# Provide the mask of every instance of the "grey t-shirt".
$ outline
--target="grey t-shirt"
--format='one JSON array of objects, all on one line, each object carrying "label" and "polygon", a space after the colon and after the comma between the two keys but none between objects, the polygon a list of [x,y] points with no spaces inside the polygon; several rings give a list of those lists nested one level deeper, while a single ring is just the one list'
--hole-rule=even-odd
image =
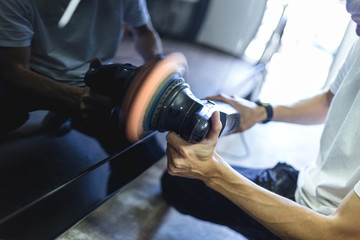
[{"label": "grey t-shirt", "polygon": [[90,59],[98,57],[105,62],[111,59],[114,55],[122,37],[124,22],[132,26],[141,26],[149,21],[149,17],[146,5],[145,0],[82,0],[73,15],[69,23],[63,28],[58,28],[58,23],[70,0],[2,0],[0,3],[0,46],[5,47],[22,47],[31,46],[31,51],[30,68],[34,71],[62,83],[74,86],[84,86],[83,77],[88,68]]}]

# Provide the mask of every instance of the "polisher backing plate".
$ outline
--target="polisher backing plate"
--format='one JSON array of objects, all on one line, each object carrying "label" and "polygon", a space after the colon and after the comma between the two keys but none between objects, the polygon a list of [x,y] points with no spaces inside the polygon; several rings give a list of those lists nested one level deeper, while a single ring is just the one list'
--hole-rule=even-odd
[{"label": "polisher backing plate", "polygon": [[183,54],[179,53],[171,53],[163,59],[152,59],[145,63],[136,75],[125,96],[122,108],[127,115],[126,126],[126,133],[129,141],[134,142],[138,141],[148,134],[148,130],[144,129],[146,112],[149,112],[147,108],[152,108],[153,99],[157,97],[156,95],[162,92],[162,87],[166,85],[165,81],[170,81],[169,75],[177,72],[182,76],[187,72],[187,61]]}]

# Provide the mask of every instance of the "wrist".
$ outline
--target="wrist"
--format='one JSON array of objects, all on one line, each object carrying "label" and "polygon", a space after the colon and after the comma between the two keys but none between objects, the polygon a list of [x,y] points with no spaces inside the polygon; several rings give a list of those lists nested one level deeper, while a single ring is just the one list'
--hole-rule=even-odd
[{"label": "wrist", "polygon": [[227,162],[222,159],[222,157],[215,152],[213,156],[213,160],[212,160],[215,164],[215,165],[212,169],[214,170],[209,174],[208,172],[207,175],[204,179],[202,179],[205,183],[207,185],[210,187],[211,186],[217,185],[221,182],[227,179],[225,178],[231,173],[233,169],[231,167]]},{"label": "wrist", "polygon": [[79,87],[67,86],[63,86],[63,91],[62,101],[61,99],[63,106],[60,108],[65,108],[64,111],[69,112],[72,114],[79,114],[81,111],[81,107],[82,97],[84,96],[85,88]]},{"label": "wrist", "polygon": [[271,104],[267,103],[263,103],[259,100],[255,102],[258,106],[259,112],[259,121],[257,122],[265,123],[263,124],[270,122],[272,120],[273,116],[273,108]]},{"label": "wrist", "polygon": [[267,113],[265,108],[261,106],[257,105],[257,106],[255,109],[256,114],[255,112],[256,118],[255,116],[256,122],[262,122],[266,120],[267,118]]},{"label": "wrist", "polygon": [[70,95],[68,99],[69,99],[69,104],[73,107],[71,108],[75,109],[79,110],[80,108],[83,96],[85,96],[87,89],[82,87],[72,87],[72,89],[69,89],[69,91]]},{"label": "wrist", "polygon": [[224,165],[220,166],[218,171],[219,175],[209,178],[205,181],[204,181],[206,185],[214,190],[219,192],[226,195],[226,191],[230,189],[235,186],[236,186],[237,190],[238,188],[243,185],[242,176],[238,175],[240,174],[234,170],[231,166],[227,164],[222,164]]}]

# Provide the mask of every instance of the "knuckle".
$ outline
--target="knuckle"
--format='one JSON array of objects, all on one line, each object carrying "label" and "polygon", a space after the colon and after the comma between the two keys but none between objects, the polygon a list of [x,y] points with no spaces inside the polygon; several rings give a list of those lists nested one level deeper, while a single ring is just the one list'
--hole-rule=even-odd
[{"label": "knuckle", "polygon": [[[166,136],[166,141],[169,142],[169,141],[171,137],[171,132],[169,132]],[[169,143],[167,143],[168,144],[169,146]]]},{"label": "knuckle", "polygon": [[175,176],[175,173],[171,167],[169,167],[168,166],[167,171],[170,175]]},{"label": "knuckle", "polygon": [[80,112],[82,113],[86,113],[87,109],[87,108],[85,104],[81,104],[80,107]]},{"label": "knuckle", "polygon": [[229,98],[230,96],[228,94],[222,93],[221,92],[220,97],[225,98]]},{"label": "knuckle", "polygon": [[222,122],[220,121],[219,120],[218,124],[215,125],[215,130],[220,132],[220,131],[222,128]]},{"label": "knuckle", "polygon": [[225,99],[225,94],[223,93],[221,93],[217,95],[220,99]]},{"label": "knuckle", "polygon": [[178,159],[177,159],[173,161],[173,164],[175,168],[181,168],[182,166],[182,161]]},{"label": "knuckle", "polygon": [[189,150],[188,149],[184,147],[180,147],[178,150],[179,155],[184,157],[185,159],[189,154]]},{"label": "knuckle", "polygon": [[88,103],[90,100],[90,96],[84,95],[81,97],[81,101],[84,103]]}]

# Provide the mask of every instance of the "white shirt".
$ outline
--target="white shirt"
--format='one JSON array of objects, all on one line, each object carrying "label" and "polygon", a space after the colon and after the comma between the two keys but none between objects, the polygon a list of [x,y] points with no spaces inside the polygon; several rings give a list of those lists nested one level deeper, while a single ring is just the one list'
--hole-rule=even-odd
[{"label": "white shirt", "polygon": [[329,111],[320,143],[320,150],[316,161],[299,173],[298,185],[295,197],[297,202],[321,213],[328,215],[335,211],[344,197],[354,188],[356,193],[360,196],[360,95],[360,41],[356,41],[344,64],[332,85],[331,84],[330,90],[334,95]]}]

